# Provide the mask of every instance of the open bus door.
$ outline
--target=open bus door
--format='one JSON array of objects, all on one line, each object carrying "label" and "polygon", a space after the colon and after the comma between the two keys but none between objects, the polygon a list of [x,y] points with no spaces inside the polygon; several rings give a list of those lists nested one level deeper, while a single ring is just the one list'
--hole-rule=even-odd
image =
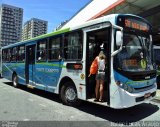
[{"label": "open bus door", "polygon": [[30,45],[26,46],[26,57],[25,70],[26,84],[29,86],[27,87],[31,87],[31,88],[35,86],[35,76],[34,78],[35,74],[35,49],[36,45],[34,44],[32,45]]},{"label": "open bus door", "polygon": [[[103,50],[104,54],[106,55],[107,61],[105,72],[106,73],[106,77],[104,85],[104,89],[103,98],[104,102],[100,104],[107,105],[111,104],[110,103],[110,86],[109,88],[110,82],[110,60],[111,54],[110,56],[111,34],[111,28],[109,23],[106,23],[104,26],[104,28],[102,27],[97,27],[97,29],[91,30],[90,28],[86,29],[85,33],[86,37],[86,72],[86,86],[87,100],[91,102],[95,99],[95,86],[96,84],[95,75],[90,75],[92,76],[88,77],[89,73],[89,71],[92,61],[96,58],[94,57],[98,56],[100,51]],[[97,103],[101,103],[99,102],[94,102]],[[102,24],[100,25],[102,26]]]}]

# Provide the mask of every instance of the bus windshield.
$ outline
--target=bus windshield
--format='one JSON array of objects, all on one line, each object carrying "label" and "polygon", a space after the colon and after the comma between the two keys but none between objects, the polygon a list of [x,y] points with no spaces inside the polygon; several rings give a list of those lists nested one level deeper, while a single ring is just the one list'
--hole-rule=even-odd
[{"label": "bus windshield", "polygon": [[135,32],[128,32],[130,33],[125,32],[123,36],[123,47],[122,51],[118,54],[118,63],[120,68],[124,71],[148,71],[153,70],[153,66],[151,56],[151,50],[152,42],[151,44],[149,33],[148,35],[146,34],[144,35],[138,34]]}]

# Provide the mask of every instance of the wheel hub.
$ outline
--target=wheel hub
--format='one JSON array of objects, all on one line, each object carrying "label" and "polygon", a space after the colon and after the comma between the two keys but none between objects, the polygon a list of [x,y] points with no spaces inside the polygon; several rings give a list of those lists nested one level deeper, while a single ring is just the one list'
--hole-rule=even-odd
[{"label": "wheel hub", "polygon": [[76,97],[76,93],[74,89],[73,88],[69,88],[66,90],[66,94],[65,95],[67,100],[72,101],[74,101]]}]

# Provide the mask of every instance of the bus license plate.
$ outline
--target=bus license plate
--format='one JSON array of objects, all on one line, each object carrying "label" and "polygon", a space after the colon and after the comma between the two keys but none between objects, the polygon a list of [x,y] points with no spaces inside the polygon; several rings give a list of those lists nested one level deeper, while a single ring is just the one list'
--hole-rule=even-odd
[{"label": "bus license plate", "polygon": [[146,93],[144,96],[144,98],[149,98],[151,95],[151,93]]}]

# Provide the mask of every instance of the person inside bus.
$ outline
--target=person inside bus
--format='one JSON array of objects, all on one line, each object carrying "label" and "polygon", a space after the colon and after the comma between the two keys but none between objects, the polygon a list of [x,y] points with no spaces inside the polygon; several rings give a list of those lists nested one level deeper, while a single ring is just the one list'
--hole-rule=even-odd
[{"label": "person inside bus", "polygon": [[106,57],[103,51],[100,51],[99,55],[94,59],[97,59],[98,67],[97,74],[96,72],[96,76],[95,80],[96,78],[96,83],[95,92],[96,98],[94,99],[95,103],[97,101],[103,102],[103,91],[104,87],[105,75],[106,61]]}]

